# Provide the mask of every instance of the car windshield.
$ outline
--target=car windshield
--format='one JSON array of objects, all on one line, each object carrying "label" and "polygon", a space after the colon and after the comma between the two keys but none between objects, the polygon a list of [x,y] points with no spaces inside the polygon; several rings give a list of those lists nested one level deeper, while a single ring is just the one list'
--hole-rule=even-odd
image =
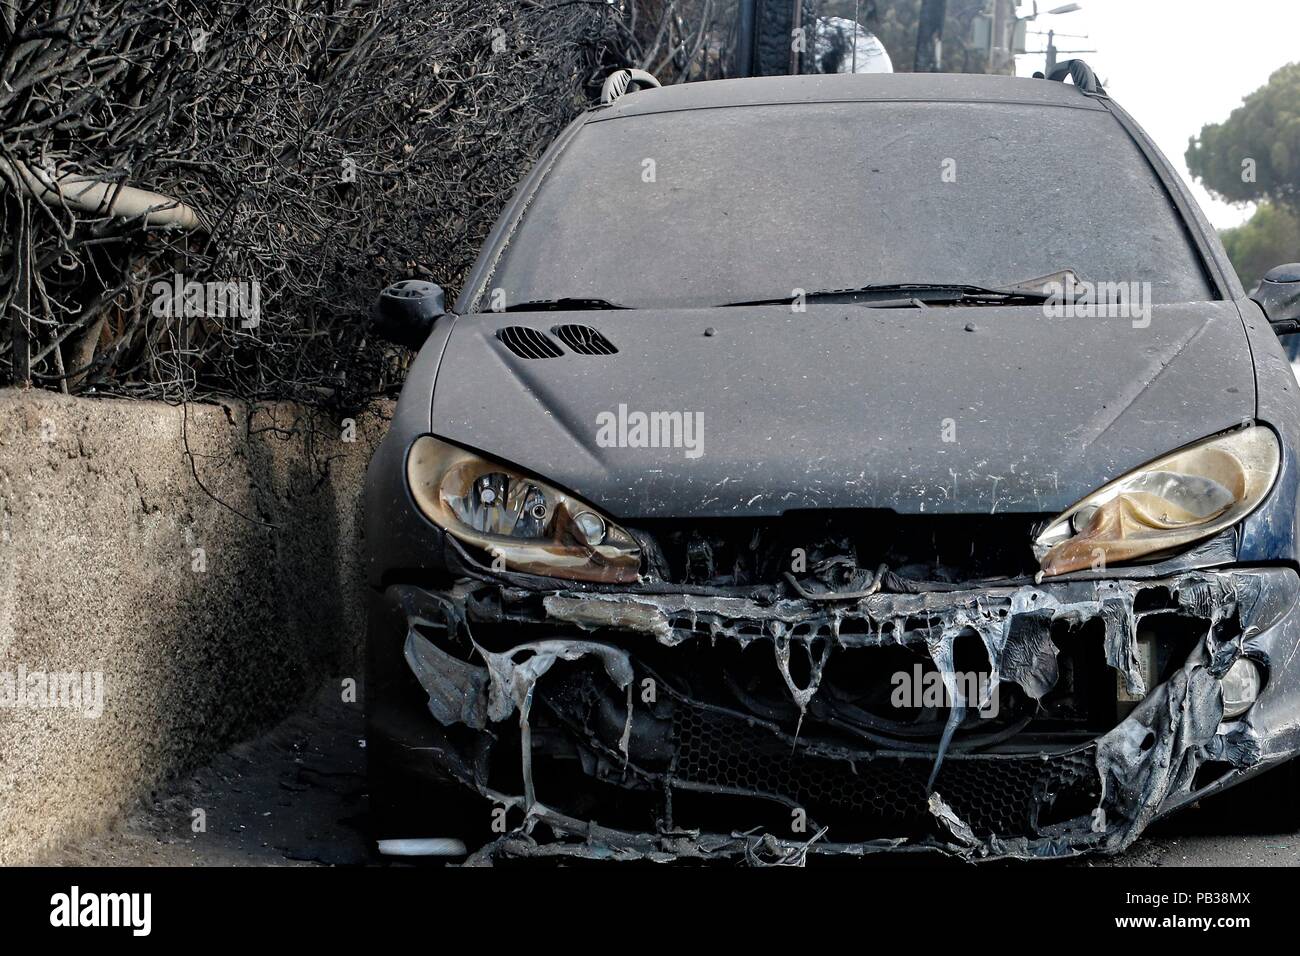
[{"label": "car windshield", "polygon": [[596,298],[630,308],[698,307],[878,284],[939,282],[992,287],[1071,269],[1083,282],[1150,283],[1150,302],[1188,302],[1215,298],[1198,254],[1166,192],[1135,143],[1108,112],[1096,109],[965,102],[853,102],[704,109],[590,120],[561,154],[530,203],[486,285],[497,303]]}]

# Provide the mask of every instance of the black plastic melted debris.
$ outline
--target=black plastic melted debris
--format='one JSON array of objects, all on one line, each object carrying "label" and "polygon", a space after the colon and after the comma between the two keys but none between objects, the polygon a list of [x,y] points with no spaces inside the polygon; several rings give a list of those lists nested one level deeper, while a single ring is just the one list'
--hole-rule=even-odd
[{"label": "black plastic melted debris", "polygon": [[[1167,801],[1189,793],[1197,770],[1207,759],[1244,767],[1259,760],[1260,746],[1249,730],[1218,736],[1224,707],[1218,678],[1242,651],[1242,607],[1267,610],[1278,601],[1260,595],[1261,577],[1231,572],[1187,572],[1167,579],[1054,582],[1046,585],[923,594],[877,594],[840,606],[786,599],[764,602],[742,597],[553,590],[540,596],[523,589],[502,589],[497,601],[472,604],[478,614],[491,606],[492,624],[533,623],[591,633],[591,639],[555,638],[493,653],[472,640],[473,620],[465,614],[465,592],[450,598],[429,596],[448,628],[465,627],[481,667],[439,650],[413,626],[408,637],[407,660],[430,697],[429,710],[439,722],[481,728],[519,713],[523,742],[523,795],[491,793],[480,781],[465,780],[488,798],[523,808],[526,824],[475,854],[475,863],[502,856],[583,856],[606,859],[742,859],[752,862],[802,862],[810,853],[859,855],[904,849],[937,850],[966,859],[1063,856],[1094,850],[1117,851],[1130,844]],[[815,840],[778,840],[762,834],[630,833],[575,819],[545,805],[533,791],[527,719],[535,690],[556,661],[596,657],[610,683],[628,695],[627,720],[619,746],[626,762],[632,725],[635,654],[598,639],[611,631],[645,637],[671,649],[692,641],[750,643],[771,640],[777,669],[801,720],[821,690],[824,668],[836,649],[899,646],[923,648],[939,672],[951,703],[927,788],[936,835],[839,843],[822,832]],[[991,694],[1001,682],[1016,685],[1037,702],[1059,681],[1058,650],[1050,632],[1054,622],[1074,629],[1097,619],[1104,625],[1105,658],[1131,694],[1146,696],[1121,723],[1095,740],[1095,765],[1101,797],[1090,816],[1025,834],[979,835],[933,786],[968,703],[958,686],[953,644],[959,636],[977,635],[988,655]],[[1171,613],[1206,629],[1183,665],[1148,693],[1138,662],[1137,633],[1144,617]],[[411,608],[412,622],[439,616],[425,608]],[[543,821],[556,839],[539,841],[533,831]],[[803,654],[802,681],[792,673],[792,655]]]}]

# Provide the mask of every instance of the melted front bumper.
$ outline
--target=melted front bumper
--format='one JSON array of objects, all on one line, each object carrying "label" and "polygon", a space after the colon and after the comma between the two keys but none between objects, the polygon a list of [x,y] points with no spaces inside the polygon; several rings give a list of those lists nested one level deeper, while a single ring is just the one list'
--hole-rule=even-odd
[{"label": "melted front bumper", "polygon": [[[1120,578],[917,594],[874,594],[855,601],[759,600],[747,596],[568,590],[465,578],[443,592],[396,584],[382,593],[377,640],[402,659],[430,715],[417,727],[378,698],[379,722],[409,755],[512,814],[508,831],[488,833],[473,862],[517,855],[659,860],[740,858],[755,863],[801,863],[809,854],[862,855],[883,851],[936,850],[966,859],[1055,857],[1125,849],[1155,817],[1294,755],[1300,747],[1300,681],[1294,660],[1300,635],[1300,580],[1290,568],[1236,568],[1141,580]],[[982,646],[989,686],[1005,688],[1022,707],[985,733],[956,693],[930,738],[899,737],[897,724],[871,717],[844,692],[885,654],[921,656],[951,691],[963,643]],[[1240,719],[1224,720],[1220,679],[1242,654],[1258,662],[1267,678],[1259,699]],[[1136,703],[1110,720],[1094,711],[1106,691]],[[1053,709],[1077,709],[1086,696],[1085,717],[1051,720]],[[1166,661],[1153,674],[1150,641],[1159,639]],[[787,699],[748,692],[768,679]],[[1114,687],[1086,669],[1095,652]]]}]

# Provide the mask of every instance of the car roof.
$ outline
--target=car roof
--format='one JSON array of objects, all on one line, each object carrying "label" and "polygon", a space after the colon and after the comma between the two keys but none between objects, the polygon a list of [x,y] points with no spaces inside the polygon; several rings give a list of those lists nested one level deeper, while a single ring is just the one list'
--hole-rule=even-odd
[{"label": "car roof", "polygon": [[977,74],[925,73],[897,73],[893,74],[834,74],[766,77],[696,82],[626,94],[610,105],[593,109],[589,121],[686,110],[766,105],[872,101],[906,101],[1012,103],[1098,110],[1106,110],[1096,98],[1070,84],[1039,79]]}]

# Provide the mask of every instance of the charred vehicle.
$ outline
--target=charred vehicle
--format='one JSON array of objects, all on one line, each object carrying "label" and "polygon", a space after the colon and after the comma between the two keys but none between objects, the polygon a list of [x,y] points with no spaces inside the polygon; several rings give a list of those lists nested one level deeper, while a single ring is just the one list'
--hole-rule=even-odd
[{"label": "charred vehicle", "polygon": [[892,74],[762,78],[633,91],[586,112],[553,143],[505,210],[452,310],[437,287],[411,279],[385,289],[375,310],[381,334],[419,348],[390,428],[369,469],[365,524],[372,594],[366,694],[375,832],[387,853],[470,853],[472,862],[539,856],[800,863],[812,856],[934,849],[967,859],[1056,857],[1126,848],[1154,818],[1288,761],[1300,747],[1300,550],[1296,514],[1300,400],[1279,336],[1300,327],[1300,266],[1280,267],[1248,298],[1210,227],[1167,160],[1078,60],[1052,78]]}]

